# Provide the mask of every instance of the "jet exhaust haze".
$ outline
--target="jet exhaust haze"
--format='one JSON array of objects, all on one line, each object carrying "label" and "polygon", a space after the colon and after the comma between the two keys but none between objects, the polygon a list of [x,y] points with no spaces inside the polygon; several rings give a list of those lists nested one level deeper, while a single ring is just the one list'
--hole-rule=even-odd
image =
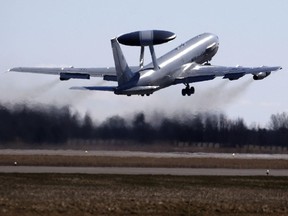
[{"label": "jet exhaust haze", "polygon": [[19,94],[19,98],[26,98],[28,104],[30,100],[32,101],[38,98],[42,97],[47,93],[55,88],[59,83],[59,79],[54,79],[50,81],[47,81],[49,82],[37,86],[33,86],[25,91],[21,91],[23,92]]},{"label": "jet exhaust haze", "polygon": [[[203,86],[199,86],[197,92],[191,99],[187,100],[187,98],[175,98],[175,101],[168,98],[164,98],[160,101],[156,101],[153,103],[157,105],[157,108],[151,109],[148,113],[146,108],[145,112],[152,121],[157,115],[161,114],[167,116],[167,117],[172,116],[185,115],[186,112],[189,115],[197,113],[206,112],[219,113],[223,112],[233,103],[241,98],[249,88],[254,81],[251,79],[247,79],[235,84],[236,81],[222,80],[218,80],[217,85]],[[163,108],[163,103],[165,105]]]},{"label": "jet exhaust haze", "polygon": [[253,80],[252,79],[248,79],[238,84],[234,84],[235,81],[224,80],[220,82],[216,85],[210,88],[205,89],[200,95],[195,103],[196,105],[197,103],[197,108],[199,111],[205,109],[207,109],[207,111],[213,111],[213,109],[223,109],[240,98],[245,92],[253,82]]}]

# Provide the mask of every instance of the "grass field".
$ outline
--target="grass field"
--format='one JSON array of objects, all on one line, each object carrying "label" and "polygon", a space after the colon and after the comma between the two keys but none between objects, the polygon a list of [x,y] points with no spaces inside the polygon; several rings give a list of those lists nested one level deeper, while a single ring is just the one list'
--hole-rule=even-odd
[{"label": "grass field", "polygon": [[182,176],[159,176],[99,175],[60,174],[0,174],[0,215],[7,216],[62,215],[156,215],[254,215],[288,215],[288,178],[267,176],[259,177],[242,177],[192,176],[188,177]]}]

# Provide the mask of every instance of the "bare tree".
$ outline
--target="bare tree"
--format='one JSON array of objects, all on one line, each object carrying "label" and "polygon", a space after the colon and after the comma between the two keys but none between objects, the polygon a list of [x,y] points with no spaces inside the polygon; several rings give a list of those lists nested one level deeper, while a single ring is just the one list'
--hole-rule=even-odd
[{"label": "bare tree", "polygon": [[284,113],[280,113],[271,115],[270,119],[269,128],[275,131],[281,129],[288,129],[288,116],[286,112],[282,112]]}]

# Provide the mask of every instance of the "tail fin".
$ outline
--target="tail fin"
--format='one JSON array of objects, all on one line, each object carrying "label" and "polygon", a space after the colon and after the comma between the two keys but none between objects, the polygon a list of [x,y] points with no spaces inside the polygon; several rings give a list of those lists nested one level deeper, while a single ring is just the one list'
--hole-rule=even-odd
[{"label": "tail fin", "polygon": [[111,43],[115,65],[117,76],[118,86],[122,85],[128,82],[133,77],[133,73],[129,67],[126,61],[122,51],[119,44],[117,40],[117,38],[113,38],[112,40],[111,38]]}]

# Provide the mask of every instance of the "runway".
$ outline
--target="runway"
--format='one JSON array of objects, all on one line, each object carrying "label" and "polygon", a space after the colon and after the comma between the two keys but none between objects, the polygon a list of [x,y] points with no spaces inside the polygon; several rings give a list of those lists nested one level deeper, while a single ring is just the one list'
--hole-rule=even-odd
[{"label": "runway", "polygon": [[[0,173],[58,173],[77,174],[75,173],[84,174],[101,174],[136,175],[167,175],[190,176],[265,176],[267,171],[266,169],[240,169],[218,168],[164,168],[156,167],[158,168],[128,167],[84,167],[75,167],[67,166],[63,167],[55,166],[21,166],[0,166]],[[195,153],[183,152],[151,152],[129,151],[98,151],[76,150],[26,150],[0,149],[0,155],[46,155],[73,156],[101,156],[127,158],[131,157],[156,158],[210,158],[233,159],[245,159],[250,160],[254,159],[277,160],[281,160],[288,161],[288,154],[254,154],[220,153],[203,153],[199,152]],[[274,176],[288,176],[288,169],[269,169],[269,175]]]},{"label": "runway", "polygon": [[[216,168],[218,169],[210,168],[146,168],[124,167],[57,167],[35,166],[0,166],[0,173],[51,173],[74,174],[96,174],[131,175],[164,175],[187,176],[267,176],[267,170],[263,169],[234,169]],[[288,169],[278,169],[276,170],[269,170],[269,176],[288,176]]]}]

